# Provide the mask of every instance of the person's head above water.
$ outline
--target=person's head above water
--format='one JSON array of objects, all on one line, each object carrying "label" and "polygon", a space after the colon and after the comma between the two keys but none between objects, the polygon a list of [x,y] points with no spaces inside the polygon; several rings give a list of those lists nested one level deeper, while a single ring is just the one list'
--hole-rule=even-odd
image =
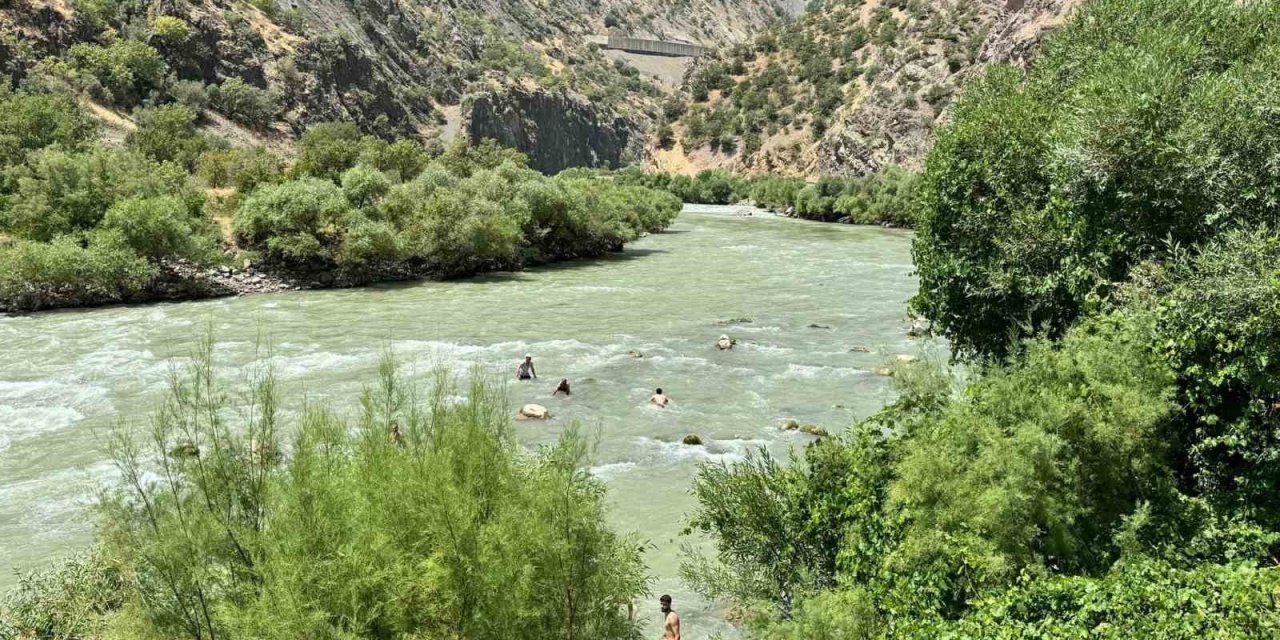
[{"label": "person's head above water", "polygon": [[530,354],[526,354],[523,359],[527,362],[531,361],[532,360],[532,356]]},{"label": "person's head above water", "polygon": [[659,599],[661,609],[665,614],[671,610],[672,599],[670,595],[663,594]]},{"label": "person's head above water", "polygon": [[657,388],[655,392],[658,395],[662,395],[663,393],[663,389],[661,388]]}]

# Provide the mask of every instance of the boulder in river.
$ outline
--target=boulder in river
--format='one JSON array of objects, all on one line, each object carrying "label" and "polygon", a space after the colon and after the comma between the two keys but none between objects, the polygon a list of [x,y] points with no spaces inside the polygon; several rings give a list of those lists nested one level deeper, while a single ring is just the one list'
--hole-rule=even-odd
[{"label": "boulder in river", "polygon": [[870,370],[873,374],[884,376],[893,376],[894,374],[893,369],[885,367],[877,367]]},{"label": "boulder in river", "polygon": [[808,325],[808,328],[815,329],[831,329],[832,327],[828,325],[814,323]]},{"label": "boulder in river", "polygon": [[639,359],[644,357],[642,353],[638,351],[632,350],[627,352],[627,356],[634,358]]},{"label": "boulder in river", "polygon": [[849,349],[848,352],[867,353],[871,353],[871,348],[864,346],[854,346]]},{"label": "boulder in river", "polygon": [[736,344],[736,340],[732,339],[726,335],[721,335],[718,339],[716,343],[717,348],[723,351],[732,349]]},{"label": "boulder in river", "polygon": [[699,435],[693,434],[687,434],[682,440],[683,445],[695,446],[702,446],[703,442]]},{"label": "boulder in river", "polygon": [[530,419],[539,420],[544,420],[549,418],[550,414],[547,408],[541,405],[529,403],[522,406],[519,411],[517,419],[524,420]]},{"label": "boulder in river", "polygon": [[800,429],[800,423],[793,419],[788,419],[783,425],[781,429],[791,431]]},{"label": "boulder in river", "polygon": [[910,363],[917,361],[918,357],[914,355],[906,354],[900,354],[896,356],[896,361],[903,364]]},{"label": "boulder in river", "polygon": [[828,432],[820,426],[811,424],[800,426],[799,431],[803,433],[819,437],[825,437],[829,436]]}]

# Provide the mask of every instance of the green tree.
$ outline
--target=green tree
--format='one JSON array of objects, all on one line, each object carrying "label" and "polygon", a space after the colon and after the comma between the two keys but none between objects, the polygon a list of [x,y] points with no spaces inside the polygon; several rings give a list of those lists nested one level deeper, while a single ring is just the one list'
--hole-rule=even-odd
[{"label": "green tree", "polygon": [[922,218],[914,247],[922,288],[912,304],[935,322],[962,356],[1001,357],[1018,338],[1042,331],[1057,337],[1082,314],[1108,299],[1133,266],[1146,259],[1165,257],[1171,244],[1192,245],[1234,223],[1272,221],[1280,197],[1274,161],[1280,137],[1261,104],[1276,103],[1280,55],[1275,36],[1280,28],[1275,7],[1266,3],[1237,3],[1226,0],[1093,0],[1048,44],[1026,79],[1018,70],[998,66],[967,89],[929,157],[922,183]]},{"label": "green tree", "polygon": [[139,109],[133,114],[137,128],[126,137],[126,146],[158,162],[175,161],[189,170],[194,168],[197,158],[212,145],[211,140],[197,129],[198,114],[187,106],[179,104],[172,104],[159,107]]},{"label": "green tree", "polygon": [[135,105],[150,97],[153,91],[160,89],[167,69],[165,62],[155,48],[135,40],[119,39],[104,46],[84,43],[73,45],[66,54],[66,60],[71,67],[94,77],[110,94],[111,99],[116,103],[125,106]]},{"label": "green tree", "polygon": [[174,257],[202,260],[208,259],[213,253],[213,232],[208,222],[192,216],[187,203],[173,195],[144,198],[130,198],[118,201],[107,212],[99,228],[118,233],[126,245],[139,254],[153,260]]},{"label": "green tree", "polygon": [[351,122],[327,122],[313,125],[304,132],[297,144],[298,156],[293,168],[295,174],[337,180],[342,173],[354,166],[359,158],[361,135],[357,127]]}]

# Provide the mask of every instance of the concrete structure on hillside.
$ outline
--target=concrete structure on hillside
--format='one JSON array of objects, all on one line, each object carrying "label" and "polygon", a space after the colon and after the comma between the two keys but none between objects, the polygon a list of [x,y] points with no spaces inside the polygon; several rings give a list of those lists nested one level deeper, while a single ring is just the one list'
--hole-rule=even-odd
[{"label": "concrete structure on hillside", "polygon": [[673,42],[629,37],[615,32],[610,32],[606,46],[607,48],[642,54],[688,57],[697,57],[712,51],[699,45],[681,42]]}]

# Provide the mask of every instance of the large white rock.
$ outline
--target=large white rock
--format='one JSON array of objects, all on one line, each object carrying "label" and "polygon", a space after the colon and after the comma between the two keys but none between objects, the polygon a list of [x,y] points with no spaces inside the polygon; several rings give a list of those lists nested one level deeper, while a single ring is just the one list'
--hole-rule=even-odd
[{"label": "large white rock", "polygon": [[550,414],[547,408],[541,405],[531,403],[523,405],[519,410],[518,419],[532,419],[541,420],[549,418]]}]

